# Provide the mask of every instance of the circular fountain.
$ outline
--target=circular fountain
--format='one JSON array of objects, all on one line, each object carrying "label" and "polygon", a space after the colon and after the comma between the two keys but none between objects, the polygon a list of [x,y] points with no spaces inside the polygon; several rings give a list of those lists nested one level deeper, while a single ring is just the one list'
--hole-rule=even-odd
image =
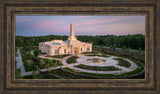
[{"label": "circular fountain", "polygon": [[88,62],[100,64],[103,62],[107,62],[107,60],[96,57],[88,59],[87,60]]}]

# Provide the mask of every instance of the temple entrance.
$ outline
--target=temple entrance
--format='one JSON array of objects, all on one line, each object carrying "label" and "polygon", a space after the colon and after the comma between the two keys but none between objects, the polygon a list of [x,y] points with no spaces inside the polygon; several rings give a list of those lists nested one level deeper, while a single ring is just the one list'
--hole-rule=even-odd
[{"label": "temple entrance", "polygon": [[76,47],[74,49],[74,54],[77,54],[75,55],[79,54],[79,49],[80,48]]}]

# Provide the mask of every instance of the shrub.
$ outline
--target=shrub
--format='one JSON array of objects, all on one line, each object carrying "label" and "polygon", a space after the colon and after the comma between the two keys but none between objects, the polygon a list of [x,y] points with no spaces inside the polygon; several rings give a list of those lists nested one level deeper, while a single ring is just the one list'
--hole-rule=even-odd
[{"label": "shrub", "polygon": [[39,51],[35,50],[34,52],[34,56],[37,57],[39,55]]}]

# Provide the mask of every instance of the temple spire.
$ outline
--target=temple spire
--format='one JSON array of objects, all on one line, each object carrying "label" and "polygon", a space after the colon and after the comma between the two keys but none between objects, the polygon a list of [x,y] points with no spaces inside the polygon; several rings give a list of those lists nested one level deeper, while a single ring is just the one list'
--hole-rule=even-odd
[{"label": "temple spire", "polygon": [[70,37],[69,35],[68,40],[77,40],[76,36],[75,38],[74,29],[74,25],[72,20],[72,23],[70,25]]},{"label": "temple spire", "polygon": [[70,26],[70,36],[75,36],[74,33],[74,27],[73,20]]}]

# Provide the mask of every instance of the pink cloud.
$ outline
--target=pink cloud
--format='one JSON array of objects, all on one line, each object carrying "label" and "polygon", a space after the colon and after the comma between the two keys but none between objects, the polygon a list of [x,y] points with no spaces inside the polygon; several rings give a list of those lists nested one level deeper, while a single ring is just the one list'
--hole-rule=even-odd
[{"label": "pink cloud", "polygon": [[[131,18],[134,16],[130,16],[110,17],[95,17],[95,18],[92,16],[75,16],[71,18],[70,17],[60,18],[53,17],[52,19],[50,18],[45,19],[47,18],[26,19],[20,19],[16,20],[17,24],[19,22],[25,22],[24,27],[26,27],[27,25],[26,31],[30,31],[32,30],[37,32],[42,31],[43,33],[45,32],[49,34],[53,34],[56,32],[64,34],[69,34],[70,28],[70,22],[68,22],[73,20],[73,21],[75,28],[75,34],[88,34],[93,33],[94,35],[98,34],[124,34],[127,32],[132,33],[132,31],[137,32],[143,32],[145,29],[145,24],[140,22],[139,21],[139,25],[135,20],[130,20],[126,18]],[[75,23],[74,21],[73,19],[75,19]],[[122,20],[126,19],[125,20],[125,21]],[[82,21],[81,19],[82,17]]]},{"label": "pink cloud", "polygon": [[118,18],[106,19],[102,20],[98,18],[94,19],[88,19],[84,21],[77,24],[75,25],[79,27],[82,26],[91,25],[100,24],[112,22],[123,20],[129,18],[133,17],[131,16],[129,16],[125,17],[123,16]]},{"label": "pink cloud", "polygon": [[116,29],[125,29],[130,28],[131,29],[137,27],[145,27],[145,24],[141,23],[142,24],[117,24],[111,25],[110,24],[109,29],[113,29],[111,30]]},{"label": "pink cloud", "polygon": [[[50,20],[48,21],[44,21],[36,23],[31,27],[36,28],[37,28],[41,30],[52,32],[53,32],[58,31],[56,32],[61,32],[65,30],[69,30],[69,26],[63,25],[62,24],[62,23],[56,20]],[[53,31],[53,30],[54,30],[55,31]]]},{"label": "pink cloud", "polygon": [[131,23],[129,24],[125,23],[121,24],[123,23],[120,23],[116,24],[102,25],[93,26],[89,26],[81,28],[78,28],[74,30],[78,33],[92,32],[94,36],[95,35],[98,34],[102,35],[105,34],[105,35],[108,34],[115,34],[120,35],[128,33],[133,34],[140,33],[144,34],[145,32],[145,23],[141,23],[137,24]]}]

